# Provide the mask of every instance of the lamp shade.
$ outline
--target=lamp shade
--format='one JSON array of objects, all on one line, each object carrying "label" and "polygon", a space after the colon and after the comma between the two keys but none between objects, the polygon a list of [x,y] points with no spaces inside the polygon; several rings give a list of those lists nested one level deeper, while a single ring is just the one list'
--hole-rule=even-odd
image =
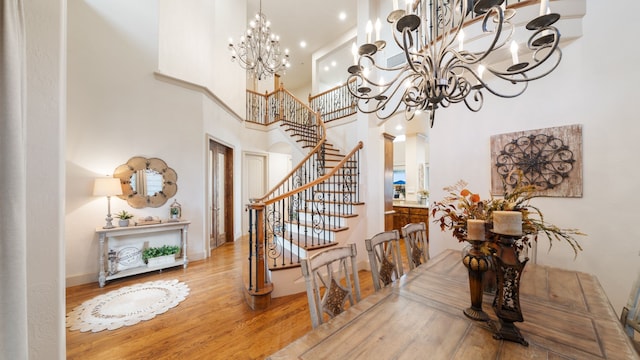
[{"label": "lamp shade", "polygon": [[116,178],[96,178],[94,183],[93,196],[108,196],[121,195],[123,194],[120,179]]}]

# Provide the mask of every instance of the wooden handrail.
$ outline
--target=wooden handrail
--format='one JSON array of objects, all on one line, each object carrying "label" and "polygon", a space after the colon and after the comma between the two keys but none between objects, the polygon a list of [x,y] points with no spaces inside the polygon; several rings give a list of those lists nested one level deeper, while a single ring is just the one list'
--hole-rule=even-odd
[{"label": "wooden handrail", "polygon": [[[282,185],[302,167],[309,158],[319,151],[321,147],[326,140],[326,128],[324,123],[321,118],[320,114],[309,107],[309,106],[297,101],[301,104],[311,113],[315,114],[316,120],[317,125],[322,129],[321,133],[321,137],[315,147],[289,172],[283,179],[264,195],[260,198],[254,199],[254,202],[263,202],[267,198],[273,194]],[[289,92],[281,87],[278,91],[283,91],[287,93],[293,97],[291,98],[297,99],[294,95]]]},{"label": "wooden handrail", "polygon": [[321,140],[301,161],[297,166],[286,175],[283,179],[264,195],[262,197],[254,199],[255,202],[263,202],[265,198],[266,198],[272,194],[291,177],[295,174],[298,169],[302,167],[307,160],[319,150],[322,145],[326,140],[326,132],[323,132],[323,136]]},{"label": "wooden handrail", "polygon": [[339,170],[340,170],[345,163],[359,150],[363,148],[363,144],[361,140],[332,170],[328,173],[320,177],[313,181],[299,187],[286,193],[280,195],[274,198],[268,200],[264,202],[264,205],[267,206],[308,189],[323,182],[335,174]]},{"label": "wooden handrail", "polygon": [[318,115],[318,119],[320,118],[320,114],[318,113],[314,110],[308,105],[303,103],[304,102],[299,101],[297,97],[289,91],[282,87],[277,91],[282,91],[288,94],[304,107],[309,110],[309,111]]}]

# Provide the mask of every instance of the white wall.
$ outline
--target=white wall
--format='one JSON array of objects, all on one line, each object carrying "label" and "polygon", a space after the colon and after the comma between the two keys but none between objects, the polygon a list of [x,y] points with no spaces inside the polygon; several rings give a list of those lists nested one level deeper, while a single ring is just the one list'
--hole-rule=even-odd
[{"label": "white wall", "polygon": [[[213,139],[233,149],[235,174],[233,181],[236,203],[234,210],[234,239],[240,238],[243,206],[241,202],[242,151],[266,152],[272,144],[290,141],[277,126],[272,129],[261,127],[254,129],[239,118],[244,112],[244,71],[237,72],[238,65],[230,61],[227,52],[215,71],[210,73],[204,68],[211,65],[205,59],[219,58],[215,44],[208,50],[204,44],[208,37],[228,36],[214,33],[221,26],[210,27],[204,23],[218,22],[220,17],[232,18],[219,8],[229,5],[217,0],[213,6],[208,2],[192,2],[177,10],[171,1],[142,0],[134,3],[124,0],[117,0],[106,3],[95,0],[73,2],[69,7],[69,66],[67,162],[66,271],[67,286],[96,281],[98,244],[95,228],[103,225],[106,212],[106,199],[90,196],[94,177],[113,173],[115,168],[133,156],[160,157],[178,173],[178,191],[174,198],[182,204],[183,217],[190,220],[188,256],[192,261],[206,257],[208,232],[207,217],[207,169],[208,139]],[[124,209],[136,215],[167,217],[170,202],[159,208],[131,209],[125,201],[115,197],[111,199],[112,213]],[[241,95],[234,94],[238,83],[241,88]],[[162,33],[168,38],[159,40]],[[159,69],[162,75],[153,74]]]},{"label": "white wall", "polygon": [[[584,249],[575,260],[571,249],[567,244],[555,243],[549,252],[547,239],[539,240],[537,262],[596,274],[618,314],[639,271],[640,228],[635,225],[638,215],[637,203],[640,198],[637,188],[640,171],[636,165],[640,144],[636,137],[640,127],[637,121],[634,89],[640,78],[639,62],[640,50],[633,46],[612,47],[612,39],[623,45],[635,44],[632,25],[640,10],[640,3],[627,0],[612,6],[606,2],[588,2],[586,15],[583,21],[584,36],[563,49],[563,59],[558,69],[546,78],[531,83],[526,93],[515,99],[508,100],[489,95],[485,97],[485,107],[478,113],[469,112],[462,104],[438,111],[431,135],[431,201],[440,199],[445,195],[441,188],[462,179],[468,180],[472,190],[488,196],[490,187],[490,162],[489,143],[491,135],[502,133],[572,124],[583,124],[584,197],[580,198],[550,198],[538,199],[533,203],[542,209],[549,222],[565,228],[578,228],[589,235],[579,239]],[[446,248],[456,248],[460,245],[448,232],[442,233],[437,226],[431,226],[430,234],[433,256]]]},{"label": "white wall", "polygon": [[246,83],[237,80],[245,78],[245,72],[235,63],[231,63],[231,54],[228,48],[229,38],[236,38],[246,30],[246,24],[236,19],[246,19],[246,2],[241,1],[209,0],[178,1],[159,0],[159,55],[158,68],[160,72],[207,87],[237,114],[244,115]]}]

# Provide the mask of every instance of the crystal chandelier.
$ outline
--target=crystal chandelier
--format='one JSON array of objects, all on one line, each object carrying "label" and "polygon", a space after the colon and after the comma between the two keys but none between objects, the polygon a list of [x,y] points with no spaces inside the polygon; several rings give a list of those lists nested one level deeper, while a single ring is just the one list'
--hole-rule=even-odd
[{"label": "crystal chandelier", "polygon": [[233,40],[230,38],[229,49],[232,54],[232,61],[238,60],[239,65],[248,72],[252,78],[253,77],[259,80],[270,77],[290,66],[289,59],[288,49],[285,49],[283,54],[280,48],[279,37],[271,33],[270,24],[262,10],[262,1],[260,2],[259,12],[255,15],[255,19],[250,21],[246,34],[240,37],[240,42],[234,46]]},{"label": "crystal chandelier", "polygon": [[[485,91],[500,97],[509,98],[518,96],[526,90],[528,82],[546,76],[559,65],[562,53],[559,47],[560,33],[553,25],[561,16],[549,10],[548,0],[541,0],[539,15],[527,23],[526,48],[520,52],[514,37],[516,27],[512,21],[517,12],[512,8],[507,8],[505,0],[407,0],[406,10],[398,9],[397,0],[394,0],[394,9],[386,19],[392,26],[393,39],[401,51],[402,63],[398,65],[381,65],[375,55],[385,48],[386,42],[379,38],[379,20],[375,25],[376,39],[370,39],[373,27],[370,21],[367,25],[367,43],[358,48],[354,47],[354,65],[349,67],[349,81],[355,81],[355,85],[347,88],[358,100],[358,109],[365,113],[374,113],[383,121],[404,110],[406,120],[410,120],[417,114],[426,111],[430,112],[430,123],[433,127],[435,112],[439,107],[445,108],[455,103],[463,102],[470,111],[477,112],[482,108]],[[465,31],[472,35],[472,42],[465,42]],[[475,35],[471,31],[476,24],[479,28]],[[466,49],[467,45],[475,45],[473,49]]]}]

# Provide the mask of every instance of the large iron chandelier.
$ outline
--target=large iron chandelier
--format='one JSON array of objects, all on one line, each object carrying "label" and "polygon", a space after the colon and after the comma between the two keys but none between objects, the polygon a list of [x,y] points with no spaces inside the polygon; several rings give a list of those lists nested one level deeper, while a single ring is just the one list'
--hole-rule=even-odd
[{"label": "large iron chandelier", "polygon": [[[560,33],[553,25],[561,16],[549,10],[548,0],[541,0],[539,15],[527,23],[526,29],[531,31],[526,42],[526,49],[520,52],[514,37],[516,26],[511,22],[517,11],[506,7],[506,0],[408,0],[406,10],[397,9],[397,0],[394,0],[394,9],[386,19],[392,26],[393,39],[402,52],[403,62],[398,65],[381,65],[374,56],[387,45],[379,36],[380,21],[376,22],[376,39],[371,39],[372,25],[367,23],[367,43],[359,47],[354,55],[355,64],[349,67],[349,81],[355,81],[355,85],[347,88],[358,100],[358,109],[365,113],[374,113],[383,121],[404,110],[406,120],[410,120],[419,113],[427,110],[430,114],[430,125],[433,126],[435,110],[440,107],[445,108],[455,103],[463,102],[470,111],[477,112],[483,107],[484,91],[505,98],[517,97],[527,89],[528,82],[546,76],[558,66],[562,55],[559,47]],[[477,23],[480,27],[468,43],[465,39],[465,31],[470,32]],[[471,43],[475,48],[466,49]]]},{"label": "large iron chandelier", "polygon": [[271,33],[270,24],[262,10],[262,1],[260,1],[259,12],[255,15],[255,19],[250,21],[246,34],[241,36],[238,44],[234,45],[233,40],[230,38],[229,49],[232,54],[232,61],[238,60],[239,65],[248,72],[250,76],[261,80],[264,78],[270,77],[290,66],[288,50],[281,51],[279,40],[279,36]]}]

